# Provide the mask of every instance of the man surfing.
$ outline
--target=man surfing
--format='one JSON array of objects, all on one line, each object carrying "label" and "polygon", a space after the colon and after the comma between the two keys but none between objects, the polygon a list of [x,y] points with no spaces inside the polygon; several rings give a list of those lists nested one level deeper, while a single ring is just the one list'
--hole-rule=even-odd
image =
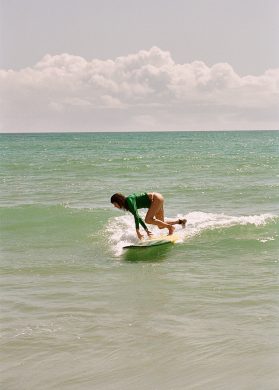
[{"label": "man surfing", "polygon": [[[174,225],[179,224],[184,228],[186,224],[187,220],[185,219],[170,220],[169,219],[167,223],[164,218],[164,200],[163,196],[159,193],[154,192],[150,193],[143,192],[145,193],[134,193],[126,197],[120,193],[115,193],[111,198],[111,202],[116,208],[121,209],[128,211],[132,213],[135,221],[136,233],[139,239],[141,239],[145,236],[143,236],[140,231],[139,226],[140,224],[150,238],[152,236],[152,232],[149,231],[145,223],[154,225],[158,226],[159,230],[160,229],[168,228],[169,234],[167,235],[172,235],[175,229]],[[146,208],[148,209],[147,213],[145,217],[145,222],[141,218],[138,213],[138,209],[142,208]]]}]

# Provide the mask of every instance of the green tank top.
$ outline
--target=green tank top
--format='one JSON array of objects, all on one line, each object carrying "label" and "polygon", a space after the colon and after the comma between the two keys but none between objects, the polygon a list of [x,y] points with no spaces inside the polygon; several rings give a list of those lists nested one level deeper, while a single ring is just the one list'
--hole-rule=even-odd
[{"label": "green tank top", "polygon": [[139,215],[138,213],[138,209],[145,208],[149,208],[151,204],[151,202],[149,198],[147,193],[135,193],[126,197],[125,204],[126,208],[134,215],[136,229],[139,229],[139,224],[141,224],[144,229],[147,230],[147,227],[142,219]]}]

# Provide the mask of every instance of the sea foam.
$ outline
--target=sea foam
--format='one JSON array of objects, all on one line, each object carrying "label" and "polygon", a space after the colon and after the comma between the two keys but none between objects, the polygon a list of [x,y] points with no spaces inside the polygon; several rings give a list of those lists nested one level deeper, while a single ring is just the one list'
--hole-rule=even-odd
[{"label": "sea foam", "polygon": [[[264,225],[273,219],[275,216],[271,214],[265,214],[246,216],[230,216],[225,214],[209,213],[197,211],[198,212],[191,212],[185,215],[178,214],[175,218],[187,218],[187,224],[184,230],[181,226],[177,226],[175,231],[179,238],[178,243],[195,237],[203,233],[204,231],[225,228],[229,228],[235,226],[251,225],[258,226]],[[115,217],[110,219],[106,228],[106,231],[109,237],[109,242],[113,252],[116,256],[120,256],[122,254],[124,246],[134,244],[137,240],[135,229],[134,220],[132,216],[126,214],[126,215]],[[149,225],[149,228],[155,236],[165,232],[167,235],[167,230],[160,230],[155,226]]]}]

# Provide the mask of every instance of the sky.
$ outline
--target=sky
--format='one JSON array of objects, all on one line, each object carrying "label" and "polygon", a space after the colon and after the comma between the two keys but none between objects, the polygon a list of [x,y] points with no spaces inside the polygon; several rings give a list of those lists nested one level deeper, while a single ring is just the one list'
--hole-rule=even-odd
[{"label": "sky", "polygon": [[266,130],[279,129],[279,0],[101,0],[0,0],[0,132],[117,131]]}]

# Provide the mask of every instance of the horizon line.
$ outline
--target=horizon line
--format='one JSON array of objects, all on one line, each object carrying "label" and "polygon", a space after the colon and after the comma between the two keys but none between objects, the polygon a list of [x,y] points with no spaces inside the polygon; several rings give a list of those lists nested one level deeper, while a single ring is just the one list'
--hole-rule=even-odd
[{"label": "horizon line", "polygon": [[228,132],[274,132],[279,131],[279,127],[278,129],[248,129],[250,130],[245,129],[239,130],[240,129],[234,130],[211,130],[213,129],[207,130],[156,130],[148,131],[144,130],[142,131],[138,130],[134,131],[133,130],[129,131],[76,131],[45,131],[39,132],[41,131],[33,132],[24,131],[16,132],[0,132],[0,135],[18,135],[25,134],[29,135],[52,134],[92,134],[96,133],[99,134],[104,133],[109,134],[120,133],[118,134],[131,133],[202,133],[209,132],[213,133],[213,132],[217,133]]}]

